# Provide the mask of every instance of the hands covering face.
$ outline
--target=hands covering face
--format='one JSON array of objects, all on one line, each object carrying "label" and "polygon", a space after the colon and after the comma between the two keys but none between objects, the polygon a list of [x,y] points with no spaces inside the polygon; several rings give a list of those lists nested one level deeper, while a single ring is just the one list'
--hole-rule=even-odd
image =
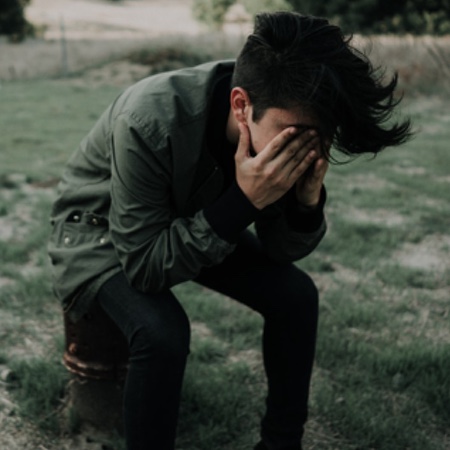
[{"label": "hands covering face", "polygon": [[[284,129],[271,140],[261,149],[256,152],[256,156],[251,155],[252,146],[250,133],[247,125],[240,121],[239,126],[240,136],[237,150],[235,155],[237,183],[248,198],[256,208],[261,209],[276,201],[295,185],[296,196],[300,204],[309,207],[315,207],[319,203],[322,184],[328,168],[328,162],[322,153],[323,143],[315,130],[311,129],[302,130],[293,126]],[[329,150],[330,144],[325,142],[325,151]]]}]

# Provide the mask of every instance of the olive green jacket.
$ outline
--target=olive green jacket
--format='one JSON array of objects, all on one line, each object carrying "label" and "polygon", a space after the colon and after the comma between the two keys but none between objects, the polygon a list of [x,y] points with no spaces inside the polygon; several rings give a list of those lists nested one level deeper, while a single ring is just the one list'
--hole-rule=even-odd
[{"label": "olive green jacket", "polygon": [[[103,114],[69,161],[58,188],[58,197],[53,207],[51,221],[53,228],[49,245],[55,293],[75,321],[85,312],[101,284],[115,272],[122,270],[135,288],[145,292],[156,292],[196,277],[202,268],[220,263],[234,249],[234,245],[221,239],[210,226],[201,210],[220,195],[223,185],[223,174],[206,148],[205,134],[214,84],[220,79],[233,73],[234,61],[220,61],[178,71],[161,74],[144,79],[123,92]],[[299,259],[313,250],[325,233],[325,223],[314,233],[298,233],[290,229],[283,212],[284,202],[280,201],[262,211],[255,224],[255,229],[267,252],[274,260],[285,262]]]}]

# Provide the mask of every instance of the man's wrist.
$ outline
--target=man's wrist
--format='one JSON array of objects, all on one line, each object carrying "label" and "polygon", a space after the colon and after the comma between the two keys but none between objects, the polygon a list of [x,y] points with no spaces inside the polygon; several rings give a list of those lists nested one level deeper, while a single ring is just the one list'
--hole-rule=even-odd
[{"label": "man's wrist", "polygon": [[204,216],[218,236],[227,241],[233,244],[237,239],[238,235],[254,221],[259,211],[244,194],[236,182],[233,182],[223,194],[213,203],[204,208]]},{"label": "man's wrist", "polygon": [[308,211],[313,211],[318,209],[320,205],[320,197],[317,201],[310,204],[300,201],[297,198],[297,208],[301,211],[310,212]]},{"label": "man's wrist", "polygon": [[296,193],[291,191],[288,197],[288,203],[286,213],[287,220],[292,229],[301,232],[313,232],[319,228],[324,219],[323,210],[326,200],[326,191],[323,185],[322,186],[319,200],[316,205],[306,205],[299,202]]}]

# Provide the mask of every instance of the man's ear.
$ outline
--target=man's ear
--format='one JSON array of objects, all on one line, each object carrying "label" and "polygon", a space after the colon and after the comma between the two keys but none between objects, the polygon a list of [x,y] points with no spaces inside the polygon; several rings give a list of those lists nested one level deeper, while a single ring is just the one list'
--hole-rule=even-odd
[{"label": "man's ear", "polygon": [[248,115],[250,114],[251,105],[249,97],[247,91],[244,89],[239,87],[235,87],[231,90],[230,97],[230,105],[232,113],[237,122],[247,124],[248,119]]}]

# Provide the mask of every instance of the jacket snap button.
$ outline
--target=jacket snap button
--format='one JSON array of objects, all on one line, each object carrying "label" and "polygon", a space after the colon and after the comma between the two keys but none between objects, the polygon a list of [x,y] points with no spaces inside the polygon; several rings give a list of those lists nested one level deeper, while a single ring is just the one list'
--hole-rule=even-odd
[{"label": "jacket snap button", "polygon": [[64,243],[67,244],[68,244],[72,241],[71,240],[69,237],[65,237],[64,239]]},{"label": "jacket snap button", "polygon": [[91,222],[93,226],[94,225],[98,225],[99,223],[99,222],[97,218],[93,218]]},{"label": "jacket snap button", "polygon": [[73,217],[73,221],[75,222],[79,222],[80,220],[80,216],[78,215],[74,215]]},{"label": "jacket snap button", "polygon": [[100,244],[105,244],[106,242],[106,238],[102,237],[101,239],[100,237]]}]

